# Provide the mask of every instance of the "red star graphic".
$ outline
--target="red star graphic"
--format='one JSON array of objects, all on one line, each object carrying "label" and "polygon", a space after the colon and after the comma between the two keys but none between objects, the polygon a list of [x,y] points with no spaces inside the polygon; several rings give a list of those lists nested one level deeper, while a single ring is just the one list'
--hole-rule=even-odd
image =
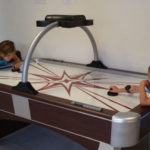
[{"label": "red star graphic", "polygon": [[[62,75],[62,76],[55,77],[51,76],[35,74],[32,73],[32,75],[36,76],[45,80],[41,82],[47,84],[45,85],[38,90],[39,91],[40,91],[53,88],[58,87],[62,87],[66,90],[69,95],[71,94],[71,89],[73,86],[78,87],[76,86],[88,87],[104,89],[106,89],[106,88],[99,86],[97,86],[93,84],[88,82],[88,81],[95,80],[99,80],[103,78],[86,79],[85,77],[93,72],[87,72],[79,75],[73,76],[69,76],[66,72],[65,70]],[[34,83],[42,83],[40,82],[31,82]]]}]

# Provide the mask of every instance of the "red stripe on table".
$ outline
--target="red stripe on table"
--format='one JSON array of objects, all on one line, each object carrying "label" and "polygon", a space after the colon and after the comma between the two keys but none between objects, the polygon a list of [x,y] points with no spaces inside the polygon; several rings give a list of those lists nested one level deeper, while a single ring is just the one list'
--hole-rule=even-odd
[{"label": "red stripe on table", "polygon": [[90,91],[86,89],[83,89],[89,92],[94,94],[95,95],[99,96],[105,99],[110,101],[123,107],[130,110],[131,109],[133,109],[127,106],[117,102],[113,100],[98,94],[94,92]]},{"label": "red stripe on table", "polygon": [[85,90],[79,87],[76,87],[88,95],[99,101],[108,107],[115,111],[119,111],[117,109],[109,105],[96,97],[92,95]]}]

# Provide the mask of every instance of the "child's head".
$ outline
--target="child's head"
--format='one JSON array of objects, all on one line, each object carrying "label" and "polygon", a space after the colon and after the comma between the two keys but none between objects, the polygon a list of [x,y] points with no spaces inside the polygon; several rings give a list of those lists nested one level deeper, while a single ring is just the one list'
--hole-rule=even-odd
[{"label": "child's head", "polygon": [[14,43],[11,41],[7,40],[0,43],[0,56],[6,60],[6,61],[10,61],[13,57],[15,55],[15,51],[16,51]]}]

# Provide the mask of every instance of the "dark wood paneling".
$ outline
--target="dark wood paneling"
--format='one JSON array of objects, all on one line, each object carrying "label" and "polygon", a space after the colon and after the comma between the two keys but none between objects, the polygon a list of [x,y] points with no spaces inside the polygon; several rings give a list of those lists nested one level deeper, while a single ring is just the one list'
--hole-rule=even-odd
[{"label": "dark wood paneling", "polygon": [[47,124],[61,128],[72,132],[86,136],[94,139],[103,141],[107,143],[111,142],[110,141],[111,127],[111,121],[107,121],[103,119],[97,118],[83,114],[78,113],[67,110],[62,109],[52,106],[46,104],[42,104],[31,100],[29,100],[29,103],[31,111],[31,118],[34,120],[36,120],[44,123]]},{"label": "dark wood paneling", "polygon": [[0,109],[10,112],[14,113],[14,109],[12,100],[12,96],[9,94],[1,93],[0,91]]},{"label": "dark wood paneling", "polygon": [[140,134],[140,138],[142,138],[150,132],[150,107],[148,106],[142,106],[140,105],[136,107],[131,111],[139,113],[141,116],[141,125]]},{"label": "dark wood paneling", "polygon": [[144,106],[138,105],[138,106],[132,109],[131,111],[138,113],[142,116],[144,116],[146,114],[150,112],[150,106]]}]

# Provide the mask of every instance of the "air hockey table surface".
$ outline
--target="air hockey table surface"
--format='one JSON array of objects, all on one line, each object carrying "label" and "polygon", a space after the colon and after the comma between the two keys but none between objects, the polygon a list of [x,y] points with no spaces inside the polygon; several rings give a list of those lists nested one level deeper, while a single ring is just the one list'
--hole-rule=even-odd
[{"label": "air hockey table surface", "polygon": [[[0,117],[8,116],[17,119],[23,119],[31,122],[40,124],[54,129],[63,134],[72,138],[89,149],[98,149],[101,140],[116,147],[127,147],[136,144],[136,142],[131,140],[127,141],[128,137],[124,140],[125,135],[121,134],[123,138],[119,143],[118,139],[119,137],[115,137],[118,142],[113,140],[114,135],[117,131],[116,130],[112,131],[114,127],[112,119],[117,113],[128,113],[132,112],[140,116],[140,134],[138,137],[140,139],[149,132],[150,128],[147,123],[150,122],[149,107],[140,107],[139,94],[132,95],[127,93],[123,93],[114,97],[106,95],[110,85],[116,85],[119,87],[123,87],[129,84],[135,85],[139,85],[140,81],[148,77],[145,75],[137,74],[126,72],[99,69],[78,65],[53,61],[48,61],[40,59],[31,60],[28,75],[28,79],[36,90],[40,93],[33,95],[13,90],[12,87],[16,85],[21,79],[21,73],[15,72],[11,72],[9,68],[0,71],[0,95],[1,99],[0,104]],[[120,130],[124,129],[126,133],[130,131],[130,126],[135,127],[135,131],[139,126],[133,120],[134,126],[129,120],[129,124],[123,120],[121,124],[126,124],[129,131],[126,130],[126,126],[123,125]],[[131,116],[127,116],[137,121],[135,115]],[[127,115],[122,115],[124,119]],[[86,144],[90,142],[94,144]]]}]

